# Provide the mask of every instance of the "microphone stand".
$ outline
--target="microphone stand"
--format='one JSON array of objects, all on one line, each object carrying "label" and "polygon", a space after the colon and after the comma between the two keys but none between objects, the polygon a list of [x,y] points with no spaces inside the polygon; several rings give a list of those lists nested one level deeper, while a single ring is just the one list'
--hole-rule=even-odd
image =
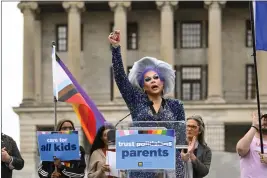
[{"label": "microphone stand", "polygon": [[[120,123],[126,118],[139,108],[140,107],[136,107],[134,110],[124,117],[118,121],[116,125],[115,126],[115,130],[118,125]],[[148,101],[147,105],[144,106],[153,106],[154,102],[153,104],[153,101]]]},{"label": "microphone stand", "polygon": [[117,127],[119,123],[120,123],[126,118],[133,113],[131,113],[130,111],[130,113],[118,121],[116,125],[115,124],[115,129]]}]

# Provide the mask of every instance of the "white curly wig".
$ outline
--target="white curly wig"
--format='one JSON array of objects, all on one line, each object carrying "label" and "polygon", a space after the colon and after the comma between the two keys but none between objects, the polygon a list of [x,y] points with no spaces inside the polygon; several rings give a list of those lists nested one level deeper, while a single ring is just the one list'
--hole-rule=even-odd
[{"label": "white curly wig", "polygon": [[163,87],[164,85],[164,94],[167,94],[173,91],[175,83],[175,71],[173,70],[171,65],[165,62],[152,57],[145,57],[135,62],[128,76],[129,80],[133,86],[138,88],[143,89],[144,81],[144,76],[146,72],[151,71],[151,70],[156,72],[159,76],[162,82],[163,81],[164,82]]}]

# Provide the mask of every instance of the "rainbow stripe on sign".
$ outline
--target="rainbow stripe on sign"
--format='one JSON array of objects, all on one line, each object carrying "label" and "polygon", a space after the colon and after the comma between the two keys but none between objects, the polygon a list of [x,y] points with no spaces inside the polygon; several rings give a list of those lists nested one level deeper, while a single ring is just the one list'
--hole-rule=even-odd
[{"label": "rainbow stripe on sign", "polygon": [[55,133],[62,134],[78,134],[78,131],[74,131],[68,130],[70,131],[37,131],[37,135],[46,134],[57,134]]},{"label": "rainbow stripe on sign", "polygon": [[118,137],[130,135],[141,134],[147,134],[162,135],[168,136],[175,137],[175,131],[173,130],[118,130],[119,135],[118,133],[117,137]]}]

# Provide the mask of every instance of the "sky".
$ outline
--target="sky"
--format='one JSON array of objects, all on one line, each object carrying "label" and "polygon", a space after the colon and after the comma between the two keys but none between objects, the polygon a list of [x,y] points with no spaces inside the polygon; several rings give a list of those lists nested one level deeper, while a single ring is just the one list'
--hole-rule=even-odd
[{"label": "sky", "polygon": [[12,137],[17,143],[20,147],[19,139],[20,135],[19,124],[19,119],[17,114],[13,112],[12,107],[17,106],[21,103],[22,99],[22,74],[23,70],[22,66],[23,58],[23,15],[17,7],[18,2],[2,2],[2,46],[1,44],[2,52],[2,64],[1,68],[2,80],[2,99],[2,133],[6,134]]}]

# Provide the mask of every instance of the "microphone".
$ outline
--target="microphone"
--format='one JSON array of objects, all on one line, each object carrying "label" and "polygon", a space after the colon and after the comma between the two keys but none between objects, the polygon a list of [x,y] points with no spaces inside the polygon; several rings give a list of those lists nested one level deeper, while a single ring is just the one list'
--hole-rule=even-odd
[{"label": "microphone", "polygon": [[[119,123],[123,121],[125,119],[135,111],[140,108],[138,107],[137,106],[134,110],[121,119],[119,120],[115,126],[115,129],[117,127]],[[153,106],[154,103],[152,103],[154,102],[149,100],[147,103],[148,104],[143,106]]]},{"label": "microphone", "polygon": [[[131,112],[121,119],[116,123],[115,128],[114,130],[110,130],[107,134],[108,139],[109,143],[109,144],[113,145],[111,144],[115,143],[115,132],[116,128],[118,125],[120,123],[135,111],[140,107],[135,108],[132,112]],[[142,106],[142,107],[149,106],[153,106],[154,103],[151,101],[149,101],[148,100],[147,105]]]}]

